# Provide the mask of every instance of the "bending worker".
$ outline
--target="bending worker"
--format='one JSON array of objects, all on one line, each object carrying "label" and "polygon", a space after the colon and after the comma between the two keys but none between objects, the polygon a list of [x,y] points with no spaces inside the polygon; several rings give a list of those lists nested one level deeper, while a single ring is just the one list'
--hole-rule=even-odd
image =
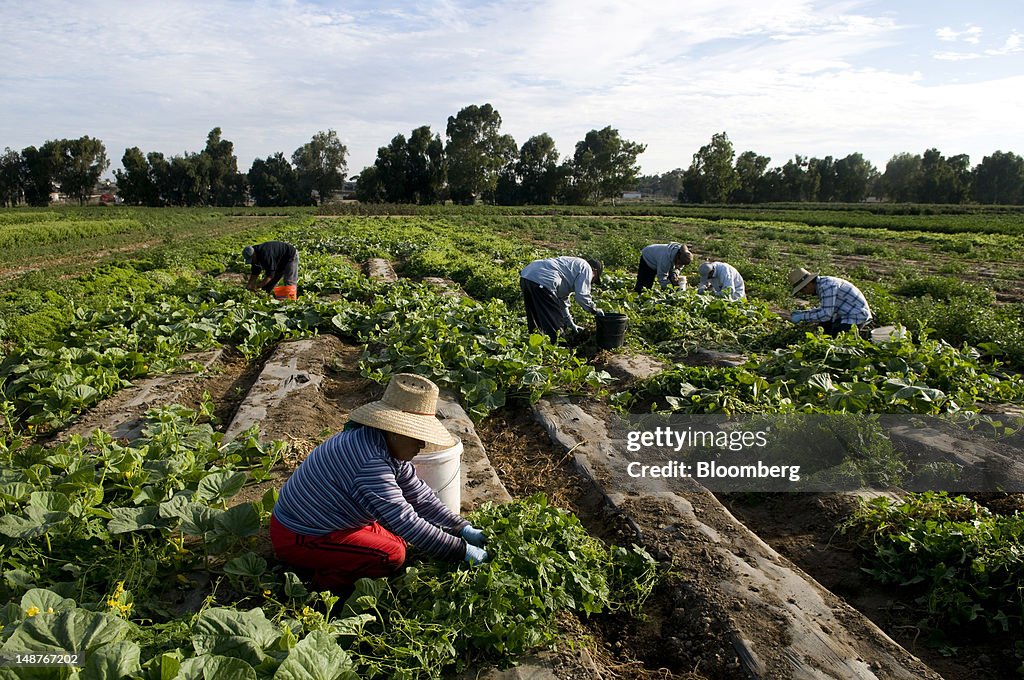
[{"label": "bending worker", "polygon": [[381,400],[358,407],[349,414],[350,425],[314,449],[283,485],[271,517],[270,536],[276,555],[281,561],[312,573],[312,579],[318,588],[330,589],[351,585],[359,578],[385,576],[396,572],[405,562],[407,541],[436,559],[477,563],[487,560],[484,534],[443,504],[429,486],[416,475],[411,461],[429,443],[448,448],[456,443],[435,415],[438,389],[432,381],[414,374],[394,374]]},{"label": "bending worker", "polygon": [[709,262],[702,263],[699,267],[700,279],[697,290],[699,294],[708,291],[718,297],[724,297],[734,301],[745,298],[745,284],[742,276],[737,269],[725,262]]},{"label": "bending worker", "polygon": [[789,319],[794,322],[812,322],[820,325],[827,334],[834,336],[853,327],[862,327],[872,320],[871,311],[863,294],[853,283],[837,277],[821,276],[798,267],[790,272],[790,279],[793,295],[818,296],[820,304],[817,308],[792,312]]},{"label": "bending worker", "polygon": [[692,254],[686,245],[672,242],[666,244],[653,244],[642,248],[638,270],[635,291],[638,292],[653,287],[655,280],[663,287],[685,284],[685,279],[681,278],[677,270],[692,263]]},{"label": "bending worker", "polygon": [[[242,252],[244,262],[252,267],[246,287],[250,290],[255,290],[259,288],[271,294],[277,283],[283,279],[283,286],[293,286],[297,284],[298,268],[298,254],[296,248],[290,244],[279,241],[269,241],[253,246],[246,246]],[[261,271],[265,275],[260,279]]]},{"label": "bending worker", "polygon": [[571,303],[570,295],[574,295],[579,305],[596,316],[603,316],[603,312],[595,304],[591,296],[592,285],[599,282],[603,264],[596,260],[569,256],[562,256],[533,261],[520,271],[520,284],[524,300],[529,331],[539,329],[555,342],[560,331],[582,332],[583,328],[575,323],[569,310]]}]

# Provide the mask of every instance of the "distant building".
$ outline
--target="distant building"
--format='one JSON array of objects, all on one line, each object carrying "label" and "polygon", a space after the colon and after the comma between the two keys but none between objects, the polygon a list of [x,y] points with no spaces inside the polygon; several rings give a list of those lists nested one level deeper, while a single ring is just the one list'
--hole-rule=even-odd
[{"label": "distant building", "polygon": [[642,192],[638,191],[628,191],[622,193],[622,199],[638,199],[642,198]]}]

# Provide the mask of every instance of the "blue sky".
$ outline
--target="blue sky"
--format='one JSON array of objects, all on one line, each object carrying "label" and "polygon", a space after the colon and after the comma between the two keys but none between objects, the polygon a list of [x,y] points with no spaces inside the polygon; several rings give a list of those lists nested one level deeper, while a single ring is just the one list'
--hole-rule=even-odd
[{"label": "blue sky", "polygon": [[0,146],[19,149],[51,139],[89,135],[104,140],[113,171],[128,146],[174,155],[202,150],[208,131],[217,125],[234,145],[240,170],[280,150],[288,156],[320,130],[335,129],[349,148],[349,174],[357,174],[393,136],[426,124],[443,137],[447,119],[467,105],[490,103],[502,114],[503,130],[521,145],[534,134],[550,133],[564,157],[589,130],[613,126],[627,139],[648,145],[639,160],[645,174],[689,167],[694,153],[716,133],[726,131],[738,152],[757,151],[777,166],[796,155],[839,158],[860,151],[881,170],[893,154],[937,148],[945,155],[969,154],[974,165],[996,150],[1024,153],[1024,2],[1020,0],[931,1],[687,0],[504,2],[344,2],[329,0],[159,0],[9,0],[0,2]]}]

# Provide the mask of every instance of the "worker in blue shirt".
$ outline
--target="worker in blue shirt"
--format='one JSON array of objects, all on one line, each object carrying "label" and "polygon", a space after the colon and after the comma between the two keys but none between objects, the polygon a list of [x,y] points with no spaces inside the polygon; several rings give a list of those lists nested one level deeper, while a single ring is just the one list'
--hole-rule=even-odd
[{"label": "worker in blue shirt", "polygon": [[692,262],[692,254],[686,245],[674,242],[665,244],[654,244],[644,247],[641,252],[635,288],[636,293],[654,286],[655,279],[663,287],[685,285],[685,280],[677,271]]},{"label": "worker in blue shirt", "polygon": [[556,342],[559,332],[580,333],[584,328],[576,324],[570,312],[571,296],[575,297],[578,304],[587,311],[597,316],[603,316],[603,311],[598,308],[591,297],[592,284],[599,283],[603,267],[599,260],[568,256],[553,257],[532,262],[520,271],[520,284],[524,300],[529,331],[539,330],[548,335],[552,342]]}]

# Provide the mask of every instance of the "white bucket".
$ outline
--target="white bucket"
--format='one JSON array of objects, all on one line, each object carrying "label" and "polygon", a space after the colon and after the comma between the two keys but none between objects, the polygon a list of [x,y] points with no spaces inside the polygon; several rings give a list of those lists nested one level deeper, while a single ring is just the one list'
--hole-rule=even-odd
[{"label": "white bucket", "polygon": [[463,443],[457,440],[455,445],[447,449],[435,452],[418,454],[412,460],[417,476],[431,488],[446,507],[456,514],[460,514],[461,498],[461,457],[463,450]]},{"label": "white bucket", "polygon": [[871,342],[875,344],[881,344],[890,340],[903,339],[906,334],[906,329],[901,326],[890,326],[877,327],[871,331]]}]

